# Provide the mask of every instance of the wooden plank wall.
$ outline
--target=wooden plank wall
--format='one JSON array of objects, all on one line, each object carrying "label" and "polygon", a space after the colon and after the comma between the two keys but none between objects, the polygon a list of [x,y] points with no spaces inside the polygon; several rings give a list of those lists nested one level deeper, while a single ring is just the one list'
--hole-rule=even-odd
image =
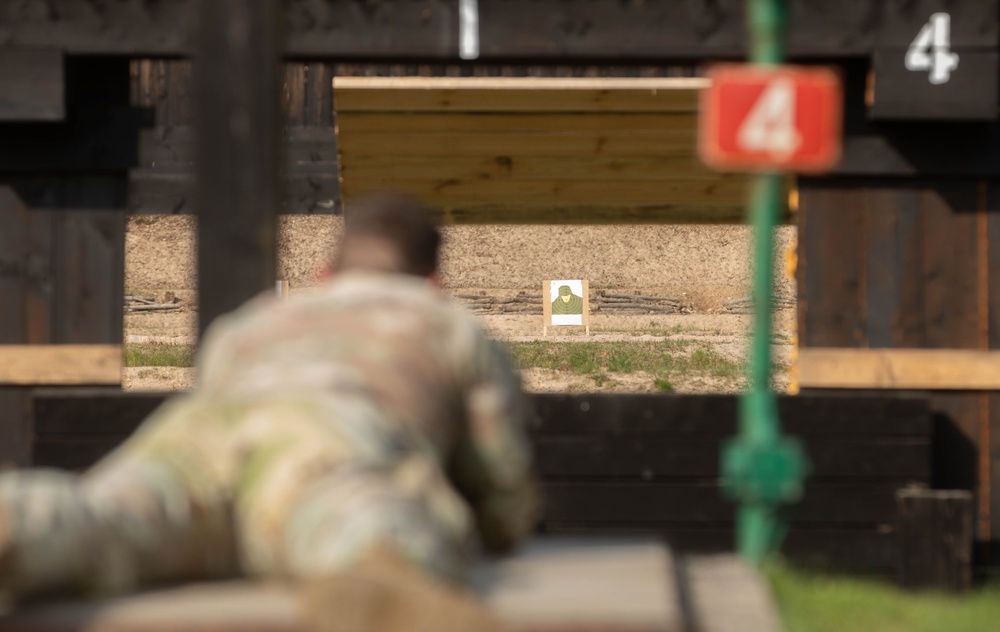
[{"label": "wooden plank wall", "polygon": [[444,221],[455,223],[687,223],[742,222],[745,184],[743,176],[712,173],[695,158],[696,110],[701,78],[610,78],[495,78],[339,77],[334,80],[343,196],[350,197],[386,188],[407,192],[444,211]]},{"label": "wooden plank wall", "polygon": [[[534,415],[530,428],[545,499],[540,529],[552,533],[603,534],[654,534],[667,537],[679,550],[708,552],[733,549],[734,504],[722,498],[718,485],[720,446],[736,432],[737,397],[722,395],[588,395],[534,394]],[[788,431],[802,437],[814,467],[803,503],[789,509],[793,527],[783,550],[798,560],[832,568],[892,576],[898,570],[895,490],[912,485],[927,486],[931,475],[931,420],[926,398],[879,397],[847,398],[827,395],[823,397],[781,397],[780,410]],[[36,465],[74,469],[86,468],[123,441],[164,398],[157,393],[123,393],[106,389],[67,389],[39,392],[34,399],[35,438],[34,455]]]},{"label": "wooden plank wall", "polygon": [[[194,116],[191,62],[182,60],[145,59],[131,61],[132,104],[151,108],[155,111],[156,126],[143,132],[140,140],[139,167],[131,172],[128,211],[134,213],[193,213]],[[329,63],[286,63],[284,70],[282,100],[286,118],[285,175],[283,213],[335,213],[340,205],[334,120],[332,81],[334,65]]]},{"label": "wooden plank wall", "polygon": [[[117,210],[92,210],[88,207],[28,208],[14,190],[0,185],[0,345],[41,344],[122,344],[125,213]],[[32,123],[41,139],[54,130],[54,137],[62,141],[61,132],[82,124],[89,112],[109,110],[122,114],[129,105],[129,81],[127,61],[118,58],[79,58],[67,63],[66,99],[70,105],[67,123]],[[31,448],[31,431],[29,408],[30,389],[19,386],[0,386],[0,467],[28,464]],[[81,174],[114,180],[120,177],[114,166],[119,157],[100,152],[66,151],[51,156],[54,162],[27,175],[38,175],[50,182],[58,179],[69,191],[87,179],[75,180]],[[12,133],[25,134],[30,129],[10,122]],[[92,163],[113,158],[92,174]],[[55,188],[48,188],[42,198],[49,199]]]},{"label": "wooden plank wall", "polygon": [[[1000,189],[997,182],[974,179],[939,178],[909,179],[800,179],[798,298],[798,337],[802,347],[1000,349]],[[976,493],[977,539],[981,544],[1000,539],[1000,398],[995,392],[930,392],[935,421],[934,486],[971,490]],[[995,558],[1000,551],[995,545],[990,553]],[[981,545],[980,556],[988,551]]]},{"label": "wooden plank wall", "polygon": [[[0,188],[0,297],[0,344],[120,344],[122,340],[122,322],[125,218],[123,213],[114,211],[39,211],[27,209],[10,189]],[[0,466],[28,464],[31,448],[31,429],[28,407],[29,388],[6,386],[0,388]]]}]

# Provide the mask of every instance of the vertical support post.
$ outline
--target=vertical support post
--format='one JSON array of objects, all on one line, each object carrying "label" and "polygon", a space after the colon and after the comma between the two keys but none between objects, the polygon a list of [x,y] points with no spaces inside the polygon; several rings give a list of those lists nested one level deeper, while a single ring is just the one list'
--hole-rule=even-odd
[{"label": "vertical support post", "polygon": [[[38,296],[38,289],[51,288],[50,263],[46,254],[35,240],[33,218],[14,191],[7,187],[0,187],[0,297],[0,344],[49,343],[48,296]],[[12,466],[24,466],[29,463],[31,450],[30,389],[16,386],[0,386],[0,470]]]},{"label": "vertical support post", "polygon": [[253,296],[274,286],[276,273],[276,219],[279,200],[279,171],[281,147],[280,62],[283,10],[280,0],[213,0],[198,3],[197,45],[194,71],[196,101],[199,330],[202,334],[215,318],[235,308]]},{"label": "vertical support post", "polygon": [[[725,446],[723,458],[723,478],[727,491],[741,503],[737,511],[737,548],[744,557],[756,564],[779,546],[784,535],[785,525],[780,513],[781,504],[796,500],[802,493],[802,482],[807,465],[803,451],[796,442],[782,437],[778,418],[777,401],[770,384],[773,274],[774,231],[782,202],[782,179],[779,173],[760,173],[753,184],[750,212],[755,239],[753,289],[754,322],[749,374],[750,388],[740,401],[739,437]],[[748,18],[752,45],[751,58],[756,64],[770,66],[780,64],[784,58],[785,0],[750,0]]]}]

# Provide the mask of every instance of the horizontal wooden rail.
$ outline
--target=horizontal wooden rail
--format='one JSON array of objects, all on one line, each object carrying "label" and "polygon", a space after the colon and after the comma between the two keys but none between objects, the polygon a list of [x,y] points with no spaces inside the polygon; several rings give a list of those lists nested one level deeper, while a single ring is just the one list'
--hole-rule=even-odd
[{"label": "horizontal wooden rail", "polygon": [[1000,351],[959,350],[955,349],[853,349],[808,348],[799,350],[798,370],[800,388],[870,389],[984,390],[1000,390]]},{"label": "horizontal wooden rail", "polygon": [[689,113],[697,111],[699,91],[708,86],[708,80],[701,78],[595,78],[471,77],[467,78],[405,77],[335,77],[333,83],[337,112],[433,112],[450,111],[473,112],[626,112]]},{"label": "horizontal wooden rail", "polygon": [[0,385],[40,386],[45,385],[116,385],[121,383],[123,358],[121,345],[0,345]]}]

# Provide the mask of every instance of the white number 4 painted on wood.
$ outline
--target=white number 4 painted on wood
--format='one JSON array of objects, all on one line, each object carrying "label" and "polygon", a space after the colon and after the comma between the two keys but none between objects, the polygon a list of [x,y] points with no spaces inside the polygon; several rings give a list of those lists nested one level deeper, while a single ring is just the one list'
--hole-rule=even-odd
[{"label": "white number 4 painted on wood", "polygon": [[950,17],[948,13],[939,12],[932,15],[928,23],[924,25],[909,47],[905,57],[905,67],[911,71],[922,71],[929,70],[929,82],[936,85],[948,83],[952,72],[958,68],[959,55],[950,51]]},{"label": "white number 4 painted on wood", "polygon": [[796,128],[795,111],[795,87],[789,79],[777,79],[769,84],[762,93],[737,132],[737,142],[746,150],[754,152],[764,152],[782,159],[794,153],[801,146],[802,139]]}]

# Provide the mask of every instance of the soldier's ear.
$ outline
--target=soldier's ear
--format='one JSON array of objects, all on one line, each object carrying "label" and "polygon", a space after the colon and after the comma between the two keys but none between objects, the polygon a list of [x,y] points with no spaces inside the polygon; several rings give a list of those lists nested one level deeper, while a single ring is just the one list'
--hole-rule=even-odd
[{"label": "soldier's ear", "polygon": [[317,282],[324,282],[329,280],[335,275],[335,270],[332,263],[326,263],[317,269],[315,277]]},{"label": "soldier's ear", "polygon": [[444,288],[443,282],[438,272],[434,272],[425,276],[430,285],[435,288],[440,290]]}]

